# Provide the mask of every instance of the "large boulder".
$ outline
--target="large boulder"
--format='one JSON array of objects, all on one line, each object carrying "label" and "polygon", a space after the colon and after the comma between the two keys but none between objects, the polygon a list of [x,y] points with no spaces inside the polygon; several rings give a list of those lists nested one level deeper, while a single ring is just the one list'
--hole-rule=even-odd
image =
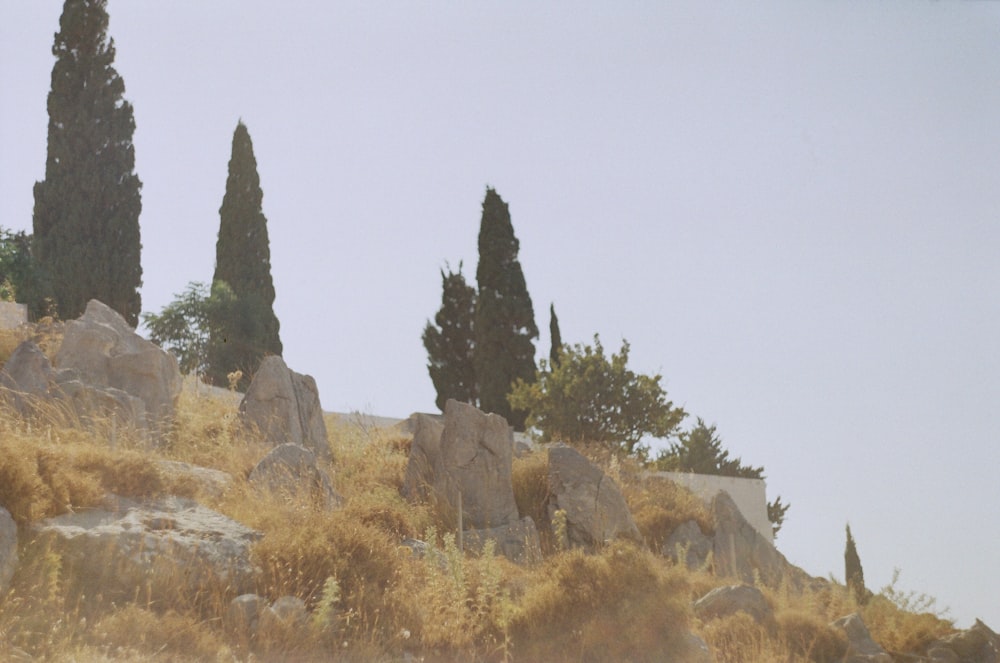
[{"label": "large boulder", "polygon": [[844,663],[892,663],[893,659],[879,644],[875,642],[859,614],[854,613],[834,621],[831,625],[844,631],[848,640],[848,649],[844,659]]},{"label": "large boulder", "polygon": [[255,572],[250,555],[251,545],[261,538],[261,534],[191,500],[175,497],[144,501],[108,496],[102,508],[62,515],[42,521],[33,526],[36,544],[46,546],[61,557],[64,576],[72,581],[76,590],[90,597],[102,595],[108,600],[129,599],[139,596],[152,601],[168,602],[179,595],[191,596],[214,590],[235,595],[248,592],[253,588]]},{"label": "large boulder", "polygon": [[716,588],[695,602],[693,608],[696,615],[703,620],[707,620],[724,617],[740,612],[744,612],[750,615],[757,623],[765,624],[773,619],[773,611],[762,591],[753,586],[744,584]]},{"label": "large boulder", "polygon": [[331,461],[332,457],[322,410],[315,380],[310,376],[297,373],[289,369],[281,357],[269,356],[263,359],[239,407],[239,415],[243,421],[259,430],[270,445],[275,447],[287,443],[295,444],[312,450],[322,461]]},{"label": "large boulder", "polygon": [[121,315],[97,300],[90,300],[82,317],[66,323],[64,339],[54,362],[56,369],[69,371],[83,384],[102,389],[116,389],[140,400],[144,410],[139,426],[158,436],[164,433],[172,420],[182,385],[182,380],[175,357],[134,332]]},{"label": "large boulder", "polygon": [[441,437],[439,453],[434,470],[434,493],[457,510],[461,501],[464,526],[471,529],[487,529],[515,523],[519,518],[512,485],[512,435],[505,418],[495,414],[485,414],[473,406],[450,399],[445,406],[445,422]]},{"label": "large boulder", "polygon": [[619,537],[641,542],[642,538],[623,497],[614,481],[577,451],[565,445],[556,445],[548,449],[548,479],[550,494],[548,514],[551,521],[558,510],[565,513],[568,543],[573,546],[591,549]]},{"label": "large boulder", "polygon": [[0,506],[0,597],[4,594],[18,564],[18,548],[17,527],[10,514],[6,509]]},{"label": "large boulder", "polygon": [[936,663],[1000,663],[1000,635],[995,632],[984,623],[977,619],[971,628],[946,637],[932,644],[928,649],[928,658]]},{"label": "large boulder", "polygon": [[343,500],[333,487],[330,477],[317,466],[316,455],[310,450],[298,445],[287,443],[274,448],[257,464],[248,477],[248,482],[252,485],[270,492],[286,495],[305,493],[324,508],[331,509],[341,506]]},{"label": "large boulder", "polygon": [[689,520],[676,527],[664,543],[660,553],[677,564],[684,563],[689,570],[701,569],[707,562],[714,548],[714,542],[713,538],[703,534],[696,520]]},{"label": "large boulder", "polygon": [[413,501],[423,501],[430,498],[434,480],[434,469],[440,455],[440,448],[444,425],[437,417],[419,413],[410,416],[407,424],[413,435],[403,485],[401,491],[404,497]]},{"label": "large boulder", "polygon": [[156,464],[162,475],[170,479],[172,484],[181,483],[187,483],[193,485],[198,493],[217,499],[223,495],[233,484],[233,477],[227,472],[177,461],[165,460],[157,460]]},{"label": "large boulder", "polygon": [[488,541],[492,541],[494,545],[494,551],[510,560],[520,564],[529,564],[541,561],[542,557],[539,536],[534,522],[529,516],[518,521],[494,528],[474,530],[467,530],[463,532],[463,541],[465,550],[479,553],[483,551]]},{"label": "large boulder", "polygon": [[50,396],[56,381],[56,373],[49,360],[34,342],[27,340],[18,345],[0,371],[0,386],[23,395],[46,398]]}]

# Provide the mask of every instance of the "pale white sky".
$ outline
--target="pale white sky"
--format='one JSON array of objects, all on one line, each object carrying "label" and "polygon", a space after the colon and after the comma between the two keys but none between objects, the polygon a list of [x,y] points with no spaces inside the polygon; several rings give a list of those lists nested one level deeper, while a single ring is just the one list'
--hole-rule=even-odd
[{"label": "pale white sky", "polygon": [[[399,416],[435,407],[420,331],[440,305],[440,267],[464,260],[466,276],[474,280],[480,206],[487,183],[508,201],[546,357],[549,302],[555,302],[565,342],[589,342],[596,331],[612,351],[627,337],[636,371],[661,372],[673,401],[716,425],[730,452],[766,469],[769,493],[793,503],[778,548],[812,574],[843,576],[844,523],[850,521],[869,585],[877,590],[900,566],[902,587],[935,595],[965,627],[977,616],[1000,629],[1000,408],[1000,186],[1000,4],[983,2],[830,2],[440,3],[227,0],[109,1],[110,31],[138,127],[134,138],[143,194],[143,309],[156,312],[191,280],[210,280],[232,132],[242,117],[254,140],[269,227],[281,335],[290,367],[316,377],[325,409]],[[0,226],[31,230],[32,184],[43,177],[52,39],[63,3],[58,0],[0,0]]]}]

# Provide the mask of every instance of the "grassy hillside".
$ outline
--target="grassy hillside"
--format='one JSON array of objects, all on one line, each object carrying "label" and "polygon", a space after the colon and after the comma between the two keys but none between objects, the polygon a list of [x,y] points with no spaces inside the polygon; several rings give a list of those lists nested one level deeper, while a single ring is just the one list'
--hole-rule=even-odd
[{"label": "grassy hillside", "polygon": [[[534,567],[519,567],[495,555],[466,556],[456,548],[453,519],[429,505],[410,505],[399,496],[410,440],[400,432],[360,427],[331,417],[327,422],[335,462],[327,468],[346,506],[328,513],[310,502],[310,497],[251,493],[243,479],[268,449],[237,431],[234,400],[215,396],[188,378],[182,394],[176,427],[164,449],[151,449],[117,430],[112,450],[110,428],[81,429],[59,413],[28,422],[6,408],[0,414],[0,501],[22,528],[21,566],[7,595],[0,598],[0,660],[27,654],[41,661],[403,660],[409,655],[431,661],[659,661],[682,649],[685,632],[698,633],[709,645],[718,661],[834,661],[844,656],[844,636],[827,625],[836,618],[860,610],[875,639],[891,651],[910,651],[952,629],[947,621],[900,610],[900,597],[876,597],[863,608],[836,582],[811,594],[763,588],[776,613],[773,622],[759,625],[744,614],[703,623],[694,616],[690,603],[725,581],[705,571],[687,571],[633,543],[615,543],[593,555],[557,549],[551,532],[541,532],[546,559]],[[252,553],[261,572],[257,593],[271,600],[288,595],[304,599],[311,613],[305,624],[270,624],[253,641],[227,628],[223,617],[232,597],[223,590],[165,600],[105,601],[85,579],[64,577],[58,556],[30,542],[29,525],[46,517],[99,504],[106,491],[126,496],[185,494],[265,534]],[[619,483],[647,542],[657,544],[679,523],[693,517],[710,529],[710,516],[697,499],[682,489],[642,487],[636,466],[608,458],[596,458]],[[538,454],[514,461],[514,488],[521,515],[537,516],[545,493],[546,455]],[[228,471],[236,480],[222,496],[203,494],[195,482],[165,475],[156,465],[163,458]],[[418,558],[401,541],[408,537],[427,541],[437,551]],[[0,354],[9,353],[26,331],[0,337]],[[41,332],[51,354],[59,342],[51,327]]]}]

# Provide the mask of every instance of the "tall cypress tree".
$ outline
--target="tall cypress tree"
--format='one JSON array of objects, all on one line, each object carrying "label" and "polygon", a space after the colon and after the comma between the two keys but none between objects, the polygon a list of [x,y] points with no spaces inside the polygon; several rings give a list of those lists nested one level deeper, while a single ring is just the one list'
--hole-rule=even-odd
[{"label": "tall cypress tree", "polygon": [[134,150],[132,139],[135,126],[132,106],[123,97],[126,86],[113,65],[115,54],[114,41],[107,38],[108,18],[105,0],[65,0],[52,51],[56,58],[47,103],[49,118],[45,179],[34,186],[33,249],[61,317],[68,319],[82,314],[88,300],[95,297],[122,314],[131,325],[136,325],[141,307],[141,250],[139,216],[141,211],[140,180],[134,172]]},{"label": "tall cypress tree", "polygon": [[482,217],[478,241],[479,259],[477,270],[478,296],[474,321],[475,343],[474,363],[481,408],[486,411],[500,414],[517,430],[523,430],[527,411],[513,411],[507,399],[513,384],[519,378],[531,383],[535,380],[534,339],[538,337],[538,330],[535,324],[532,304],[518,258],[519,244],[512,227],[508,206],[492,188],[488,188],[482,207]]},{"label": "tall cypress tree", "polygon": [[550,353],[550,369],[558,368],[560,361],[560,356],[562,348],[562,343],[558,320],[554,307],[554,302],[550,306],[550,338],[551,342]]},{"label": "tall cypress tree", "polygon": [[845,577],[847,586],[854,594],[859,604],[865,603],[867,592],[865,586],[862,566],[850,528],[849,523],[846,528],[845,565]]},{"label": "tall cypress tree", "polygon": [[428,322],[421,337],[428,354],[428,370],[437,393],[436,404],[443,413],[446,401],[450,398],[478,406],[478,392],[473,362],[474,350],[473,318],[475,313],[476,299],[476,290],[468,285],[462,273],[460,262],[458,273],[442,271],[442,304],[432,324]]},{"label": "tall cypress tree", "polygon": [[220,228],[217,242],[213,294],[227,287],[231,294],[228,305],[216,307],[208,356],[208,377],[216,384],[227,384],[227,373],[238,370],[245,374],[240,386],[245,387],[262,358],[267,355],[282,355],[282,344],[279,337],[279,323],[273,311],[275,292],[271,275],[270,253],[266,219],[262,210],[262,192],[250,134],[241,120],[234,131],[225,192],[220,212]]}]

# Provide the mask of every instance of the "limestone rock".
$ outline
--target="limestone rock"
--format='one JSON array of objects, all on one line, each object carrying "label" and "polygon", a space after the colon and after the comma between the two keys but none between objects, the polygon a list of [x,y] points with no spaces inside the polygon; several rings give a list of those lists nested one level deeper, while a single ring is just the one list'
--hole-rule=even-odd
[{"label": "limestone rock", "polygon": [[434,468],[439,459],[441,442],[444,426],[442,421],[430,415],[416,413],[407,420],[407,427],[413,434],[401,495],[412,501],[427,500],[430,496],[434,481]]},{"label": "limestone rock", "polygon": [[250,556],[250,545],[260,538],[261,534],[191,500],[171,497],[141,502],[109,495],[104,507],[62,515],[39,522],[33,527],[37,544],[46,545],[62,557],[64,575],[77,583],[76,589],[90,597],[101,593],[106,599],[146,597],[153,601],[168,601],[179,594],[195,595],[213,587],[238,594],[252,589],[255,572]]},{"label": "limestone rock", "polygon": [[18,548],[17,527],[10,514],[6,509],[0,506],[0,597],[4,594],[18,564]]},{"label": "limestone rock", "polygon": [[519,517],[512,486],[512,435],[505,419],[497,414],[486,414],[471,405],[449,399],[446,404],[444,428],[442,432],[439,455],[434,470],[434,493],[457,510],[460,492],[465,528],[487,529],[517,522]]},{"label": "limestone rock", "polygon": [[27,340],[18,345],[0,371],[0,385],[10,390],[26,395],[38,397],[49,397],[55,384],[56,374],[48,359],[34,342]]},{"label": "limestone rock", "polygon": [[248,483],[276,493],[293,495],[305,490],[325,508],[332,509],[340,506],[344,499],[334,490],[331,480],[327,473],[317,467],[316,455],[309,449],[295,444],[287,443],[276,447],[271,451],[257,464],[248,477]]},{"label": "limestone rock", "polygon": [[281,357],[269,356],[263,359],[239,407],[239,414],[243,421],[257,428],[272,447],[290,443],[305,447],[313,451],[320,460],[327,461],[332,460],[327,434],[315,380],[310,376],[297,373],[289,369]]},{"label": "limestone rock", "polygon": [[226,472],[177,461],[163,460],[157,460],[156,465],[165,476],[174,480],[187,480],[195,484],[200,492],[214,498],[220,498],[233,482],[233,477]]},{"label": "limestone rock", "polygon": [[843,630],[846,634],[848,639],[848,649],[844,659],[844,663],[892,663],[892,657],[879,645],[873,640],[861,617],[857,612],[834,621],[832,625]]},{"label": "limestone rock", "polygon": [[981,621],[977,619],[974,625],[969,629],[951,635],[932,644],[928,651],[929,658],[933,661],[944,663],[1000,663],[1000,636]]},{"label": "limestone rock", "polygon": [[705,565],[714,546],[713,539],[703,534],[697,522],[692,519],[677,526],[664,543],[661,551],[663,555],[678,564],[684,562],[687,568],[693,570],[698,569]]},{"label": "limestone rock", "polygon": [[695,602],[693,607],[696,615],[701,619],[706,620],[728,616],[741,611],[747,613],[759,623],[764,624],[773,619],[773,611],[762,592],[754,586],[744,584],[716,588]]},{"label": "limestone rock", "polygon": [[255,637],[258,629],[261,614],[268,606],[266,599],[255,594],[243,594],[233,599],[230,603],[226,618],[226,626],[234,633],[243,637],[250,638]]},{"label": "limestone rock", "polygon": [[541,561],[542,557],[539,536],[534,522],[529,516],[518,521],[495,528],[463,531],[464,550],[480,553],[488,541],[493,541],[495,545],[495,552],[519,564],[529,564]]},{"label": "limestone rock", "polygon": [[570,545],[591,549],[615,538],[622,537],[641,542],[642,538],[620,491],[614,481],[574,449],[563,445],[548,448],[548,481],[551,495],[548,508],[549,518],[553,518],[557,509],[566,513],[567,533]]},{"label": "limestone rock", "polygon": [[278,628],[293,628],[303,626],[307,620],[308,616],[305,602],[301,599],[291,596],[282,596],[261,612],[259,625],[262,631],[266,631]]},{"label": "limestone rock", "polygon": [[173,418],[182,383],[176,357],[137,335],[119,314],[98,300],[90,300],[82,317],[66,323],[64,340],[54,362],[56,369],[73,369],[83,384],[99,388],[113,388],[139,399],[144,407],[142,427],[157,435],[162,435]]}]

